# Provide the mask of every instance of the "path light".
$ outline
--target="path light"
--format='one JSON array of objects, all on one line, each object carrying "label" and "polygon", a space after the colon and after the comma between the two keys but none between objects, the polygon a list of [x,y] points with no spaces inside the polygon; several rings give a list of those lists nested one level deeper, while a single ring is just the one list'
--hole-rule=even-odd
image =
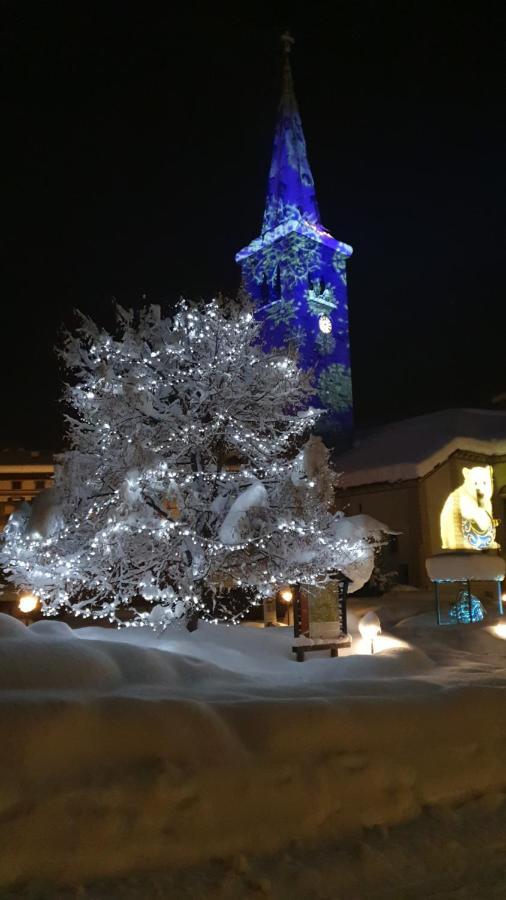
[{"label": "path light", "polygon": [[293,625],[293,608],[294,592],[290,586],[285,586],[278,591],[279,600],[286,604],[287,608],[287,612],[286,616],[285,621],[288,626]]},{"label": "path light", "polygon": [[367,641],[370,641],[371,649],[371,654],[374,654],[374,641],[381,632],[381,624],[376,612],[370,611],[363,616],[359,623],[359,630],[362,638]]},{"label": "path light", "polygon": [[25,614],[29,614],[35,611],[39,604],[39,599],[35,595],[31,594],[25,594],[20,597],[18,603],[18,607],[21,613]]}]

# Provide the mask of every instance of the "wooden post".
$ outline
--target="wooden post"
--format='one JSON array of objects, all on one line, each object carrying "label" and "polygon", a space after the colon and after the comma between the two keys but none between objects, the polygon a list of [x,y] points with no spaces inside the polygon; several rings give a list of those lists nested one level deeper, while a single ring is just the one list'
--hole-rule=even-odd
[{"label": "wooden post", "polygon": [[439,582],[435,581],[434,583],[435,591],[435,599],[436,619],[437,625],[441,625],[440,604]]},{"label": "wooden post", "polygon": [[347,603],[348,583],[348,579],[343,580],[345,581],[339,583],[340,593],[342,592],[341,601],[341,618],[342,630],[343,634],[347,635]]},{"label": "wooden post", "polygon": [[293,598],[293,617],[294,637],[299,637],[302,631],[301,624],[301,598],[300,585],[297,584],[293,586],[294,597]]}]

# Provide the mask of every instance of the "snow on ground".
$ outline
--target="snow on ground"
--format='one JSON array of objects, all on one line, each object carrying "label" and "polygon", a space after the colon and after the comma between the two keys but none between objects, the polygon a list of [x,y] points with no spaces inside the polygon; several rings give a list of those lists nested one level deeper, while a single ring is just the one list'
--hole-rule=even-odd
[{"label": "snow on ground", "polygon": [[293,841],[282,850],[269,856],[249,856],[238,854],[225,858],[217,857],[207,864],[176,870],[166,869],[57,887],[38,880],[25,887],[16,887],[1,895],[2,900],[163,900],[288,900],[504,900],[506,859],[506,798],[504,794],[493,794],[456,805],[431,807],[411,822],[392,828],[373,828],[360,835],[317,843],[307,840]]},{"label": "snow on ground", "polygon": [[[506,730],[505,726],[506,646],[489,616],[486,624],[436,628],[421,599],[405,594],[387,606],[375,604],[390,633],[381,635],[373,657],[356,632],[356,620],[350,615],[354,646],[337,659],[312,652],[302,664],[293,660],[291,630],[201,625],[196,632],[170,631],[159,637],[149,631],[85,628],[72,631],[64,623],[46,620],[27,629],[14,619],[0,615],[0,884],[32,883],[88,884],[91,879],[112,878],[117,880],[79,889],[79,896],[248,897],[256,891],[277,898],[372,897],[480,897],[480,893],[415,893],[444,865],[438,838],[445,842],[451,869],[445,883],[467,890],[487,855],[489,897],[495,897],[506,857]],[[471,854],[475,834],[492,834],[495,842]],[[74,896],[73,889],[50,887],[43,897]],[[403,893],[387,892],[399,868]],[[407,872],[411,848],[417,856],[410,889]],[[24,888],[11,886],[9,896],[24,896]]]}]

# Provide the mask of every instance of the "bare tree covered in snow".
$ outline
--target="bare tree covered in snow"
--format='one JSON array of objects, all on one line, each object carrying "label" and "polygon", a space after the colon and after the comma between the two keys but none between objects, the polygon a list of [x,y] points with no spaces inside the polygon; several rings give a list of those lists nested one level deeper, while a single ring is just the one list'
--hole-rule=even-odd
[{"label": "bare tree covered in snow", "polygon": [[164,625],[197,614],[211,619],[241,616],[231,599],[239,591],[259,597],[277,585],[299,582],[314,583],[336,568],[367,577],[372,564],[372,551],[364,529],[354,531],[330,511],[334,480],[322,442],[308,435],[319,413],[306,407],[311,391],[310,380],[284,352],[262,350],[258,325],[250,312],[231,302],[212,302],[198,309],[182,300],[173,318],[163,317],[155,305],[137,314],[117,308],[117,330],[111,335],[83,316],[76,334],[67,334],[62,353],[73,384],[65,389],[65,399],[74,412],[67,416],[68,450],[58,458],[53,489],[10,517],[1,557],[12,581],[37,594],[47,615],[63,611],[132,624]]}]

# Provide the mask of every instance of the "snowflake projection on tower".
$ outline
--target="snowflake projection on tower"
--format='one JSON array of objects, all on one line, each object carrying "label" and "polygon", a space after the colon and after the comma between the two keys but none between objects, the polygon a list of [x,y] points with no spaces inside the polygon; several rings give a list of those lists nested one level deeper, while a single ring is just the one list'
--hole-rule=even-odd
[{"label": "snowflake projection on tower", "polygon": [[[263,236],[274,229],[279,229],[276,233],[280,235],[284,233],[289,233],[289,229],[285,227],[283,223],[288,223],[297,220],[303,221],[301,213],[298,207],[295,203],[286,203],[281,198],[277,198],[275,202],[271,200],[265,211],[262,229]],[[259,239],[259,245],[261,245],[261,239]]]},{"label": "snowflake projection on tower", "polygon": [[288,352],[296,352],[299,357],[303,352],[307,337],[305,330],[300,326],[294,324],[288,330],[286,343]]},{"label": "snowflake projection on tower", "polygon": [[347,275],[346,270],[347,256],[339,250],[334,253],[333,259],[333,266],[339,277],[344,285],[348,284],[347,283]]},{"label": "snowflake projection on tower", "polygon": [[336,348],[336,341],[332,334],[328,334],[320,333],[316,339],[316,345],[318,352],[321,356],[329,356],[333,354]]},{"label": "snowflake projection on tower", "polygon": [[[292,40],[285,39],[284,83],[275,136],[261,236],[253,241],[235,256],[242,268],[243,287],[255,303],[256,315],[263,324],[263,339],[266,347],[296,347],[301,366],[313,371],[316,383],[321,385],[312,401],[316,406],[326,406],[328,413],[323,420],[333,430],[347,435],[352,429],[352,403],[346,275],[346,265],[353,248],[334,239],[322,225],[301,122],[295,97],[288,55]],[[329,332],[323,336],[319,326],[322,316],[329,317]],[[337,383],[339,376],[344,379],[340,388]]]},{"label": "snowflake projection on tower", "polygon": [[243,268],[244,275],[248,283],[253,282],[257,285],[267,284],[271,290],[276,289],[278,280],[282,291],[288,296],[296,292],[299,285],[307,285],[308,277],[312,275],[316,278],[320,272],[322,263],[320,247],[314,242],[298,234],[291,234],[272,242],[266,243],[261,251],[256,254],[249,256]]},{"label": "snowflake projection on tower", "polygon": [[271,326],[275,328],[280,325],[289,326],[294,323],[297,317],[294,301],[286,300],[281,299],[270,304],[266,313],[266,319]]},{"label": "snowflake projection on tower", "polygon": [[323,405],[333,411],[338,412],[348,409],[352,401],[352,391],[351,374],[350,370],[339,364],[332,364],[321,371],[318,381],[318,394]]}]

